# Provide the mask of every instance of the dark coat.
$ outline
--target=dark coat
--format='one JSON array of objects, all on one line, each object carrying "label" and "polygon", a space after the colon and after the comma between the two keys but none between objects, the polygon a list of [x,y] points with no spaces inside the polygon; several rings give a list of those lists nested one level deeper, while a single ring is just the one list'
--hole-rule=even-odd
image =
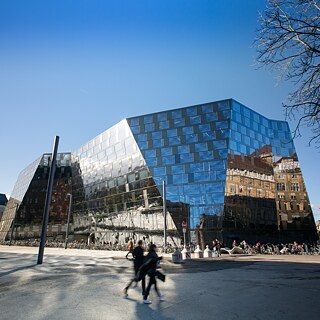
[{"label": "dark coat", "polygon": [[134,267],[136,271],[137,272],[143,263],[144,261],[144,253],[143,249],[139,246],[138,246],[133,250],[132,254],[134,258]]},{"label": "dark coat", "polygon": [[157,253],[154,251],[152,251],[148,253],[148,254],[145,258],[145,262],[141,265],[139,269],[136,277],[136,281],[139,281],[143,279],[147,274],[150,276],[156,276],[157,262],[162,259],[162,257],[158,257]]}]

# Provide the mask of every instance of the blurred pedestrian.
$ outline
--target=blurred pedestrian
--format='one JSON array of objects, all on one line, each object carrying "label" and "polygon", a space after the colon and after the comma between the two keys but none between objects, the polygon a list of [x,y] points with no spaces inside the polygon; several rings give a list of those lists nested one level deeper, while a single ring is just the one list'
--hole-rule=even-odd
[{"label": "blurred pedestrian", "polygon": [[221,247],[221,243],[218,239],[214,240],[216,241],[216,246],[217,256],[220,257],[221,255],[221,249],[220,251]]},{"label": "blurred pedestrian", "polygon": [[126,258],[128,258],[128,256],[131,252],[132,255],[134,245],[133,244],[132,238],[130,238],[127,244],[128,252],[126,255]]},{"label": "blurred pedestrian", "polygon": [[152,285],[154,285],[156,293],[161,302],[163,300],[163,296],[161,295],[159,290],[158,290],[156,278],[157,276],[164,281],[165,281],[165,276],[161,273],[156,271],[158,263],[162,258],[163,257],[158,257],[157,253],[156,252],[156,245],[152,243],[149,247],[149,251],[147,256],[146,257],[145,261],[146,261],[140,268],[138,276],[140,277],[146,274],[149,276],[149,282],[144,294],[143,301],[144,304],[150,304],[152,300],[148,299],[148,298],[150,291]]},{"label": "blurred pedestrian", "polygon": [[[128,295],[128,290],[134,281],[138,282],[137,277],[138,272],[141,266],[143,265],[144,261],[144,256],[143,241],[141,240],[138,241],[138,245],[137,247],[133,249],[132,253],[134,260],[134,267],[135,277],[130,281],[126,287],[125,286],[124,293],[125,297],[129,296]],[[146,294],[145,293],[145,276],[141,278],[142,284],[142,295]]]}]

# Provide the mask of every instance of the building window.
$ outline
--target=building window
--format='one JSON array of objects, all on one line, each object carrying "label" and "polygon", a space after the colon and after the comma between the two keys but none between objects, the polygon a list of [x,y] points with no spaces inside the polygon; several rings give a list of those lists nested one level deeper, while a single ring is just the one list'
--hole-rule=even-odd
[{"label": "building window", "polygon": [[190,153],[188,154],[182,154],[180,155],[180,159],[181,163],[192,162],[194,161],[194,154]]},{"label": "building window", "polygon": [[190,117],[190,124],[192,125],[196,124],[200,124],[201,122],[201,116],[192,116],[194,117]]},{"label": "building window", "polygon": [[161,155],[164,156],[168,156],[173,154],[173,150],[172,147],[164,147],[166,148],[162,148],[161,151]]},{"label": "building window", "polygon": [[182,118],[182,114],[181,110],[175,110],[170,114],[172,114],[172,118],[175,119]]},{"label": "building window", "polygon": [[158,123],[159,129],[165,129],[169,128],[169,121],[162,121]]},{"label": "building window", "polygon": [[300,188],[298,183],[292,183],[291,186],[291,191],[297,191],[295,192],[300,191]]},{"label": "building window", "polygon": [[172,137],[168,139],[169,146],[170,145],[177,145],[181,144],[181,140],[180,137]]},{"label": "building window", "polygon": [[277,190],[284,191],[286,190],[285,185],[285,183],[277,183]]},{"label": "building window", "polygon": [[168,130],[167,131],[167,137],[175,137],[179,134],[177,134],[177,129],[170,129]]},{"label": "building window", "polygon": [[278,177],[278,179],[284,179],[284,175],[279,174]]},{"label": "building window", "polygon": [[185,126],[185,119],[183,118],[181,119],[174,119],[173,121],[174,123],[174,127],[181,127]]},{"label": "building window", "polygon": [[155,130],[155,126],[154,123],[148,123],[150,124],[145,124],[145,132],[151,132]]},{"label": "building window", "polygon": [[295,194],[291,194],[291,200],[296,200],[296,195]]},{"label": "building window", "polygon": [[186,109],[186,114],[189,116],[193,116],[197,115],[197,107],[194,107]]},{"label": "building window", "polygon": [[279,199],[284,199],[285,198],[284,194],[278,194],[278,199],[281,200]]},{"label": "building window", "polygon": [[236,189],[235,185],[231,185],[230,188],[230,193],[236,193]]}]

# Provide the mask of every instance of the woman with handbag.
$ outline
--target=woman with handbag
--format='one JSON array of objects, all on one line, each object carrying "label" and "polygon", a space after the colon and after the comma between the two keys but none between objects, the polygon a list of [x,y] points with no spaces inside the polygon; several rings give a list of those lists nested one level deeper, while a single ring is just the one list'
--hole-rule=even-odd
[{"label": "woman with handbag", "polygon": [[[159,274],[160,273],[156,270],[158,261],[162,259],[162,257],[158,257],[158,256],[155,250],[156,250],[156,245],[152,244],[149,246],[149,250],[148,254],[145,259],[146,262],[140,267],[139,273],[139,277],[143,277],[144,274],[147,274],[149,277],[149,282],[144,294],[143,301],[144,304],[148,304],[152,303],[150,299],[148,299],[151,287],[154,283],[155,290],[161,302],[162,300],[163,302],[163,297],[158,289],[157,284],[156,278]],[[165,280],[164,275],[160,274],[163,278],[163,282]]]}]

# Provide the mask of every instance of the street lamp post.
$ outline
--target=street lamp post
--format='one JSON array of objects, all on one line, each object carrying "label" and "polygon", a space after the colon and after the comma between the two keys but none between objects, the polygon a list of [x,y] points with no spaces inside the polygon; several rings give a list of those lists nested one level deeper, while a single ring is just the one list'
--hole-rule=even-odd
[{"label": "street lamp post", "polygon": [[16,222],[17,213],[19,205],[17,204],[16,203],[15,212],[12,228],[11,230],[10,239],[9,245],[10,247],[12,242],[13,236],[13,234]]},{"label": "street lamp post", "polygon": [[49,217],[49,213],[52,195],[53,185],[56,166],[56,162],[59,140],[59,136],[55,136],[53,149],[51,159],[51,164],[50,166],[48,182],[46,195],[44,212],[43,217],[42,225],[41,238],[39,249],[37,264],[42,264],[43,260],[43,256],[46,239],[48,221]]},{"label": "street lamp post", "polygon": [[167,239],[167,229],[166,212],[166,183],[164,179],[163,181],[163,208],[164,224],[164,252],[166,251]]},{"label": "street lamp post", "polygon": [[67,196],[69,196],[69,205],[68,209],[67,224],[66,232],[65,243],[65,249],[67,249],[68,240],[69,230],[70,217],[71,213],[72,199],[72,195],[71,193],[67,193]]}]

